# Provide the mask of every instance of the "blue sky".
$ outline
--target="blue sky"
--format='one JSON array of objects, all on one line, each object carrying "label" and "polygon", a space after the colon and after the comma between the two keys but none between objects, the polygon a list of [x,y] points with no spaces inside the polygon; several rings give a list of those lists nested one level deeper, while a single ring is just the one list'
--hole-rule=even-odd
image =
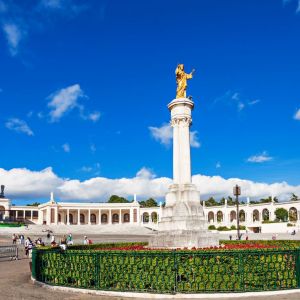
[{"label": "blue sky", "polygon": [[[177,63],[184,63],[186,70],[196,69],[195,77],[189,82],[188,95],[192,95],[195,102],[193,117],[192,172],[210,178],[218,176],[227,183],[230,177],[265,183],[266,191],[259,194],[249,188],[248,195],[258,197],[269,193],[274,184],[286,182],[290,189],[273,191],[284,196],[294,190],[300,192],[300,84],[300,2],[275,0],[255,1],[225,0],[177,1],[84,1],[66,0],[6,1],[0,0],[0,133],[1,137],[0,158],[0,180],[7,185],[7,195],[25,202],[34,199],[44,199],[53,188],[59,197],[68,200],[104,201],[112,192],[127,196],[137,192],[140,197],[155,196],[162,199],[168,182],[161,188],[140,187],[134,180],[141,177],[157,184],[172,176],[172,152],[170,131],[167,125],[170,117],[166,106],[175,96],[175,79],[174,72]],[[87,190],[98,179],[112,179],[110,188],[105,193],[96,188],[91,196]],[[216,185],[216,192],[200,187],[205,195],[230,193]],[[131,181],[130,188],[122,186],[121,178]]]}]

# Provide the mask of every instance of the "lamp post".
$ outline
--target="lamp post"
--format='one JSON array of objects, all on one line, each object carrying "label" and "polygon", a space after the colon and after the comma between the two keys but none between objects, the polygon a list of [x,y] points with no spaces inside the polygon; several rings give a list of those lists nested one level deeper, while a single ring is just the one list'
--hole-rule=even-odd
[{"label": "lamp post", "polygon": [[239,202],[238,198],[241,194],[241,187],[237,185],[235,187],[234,185],[233,192],[234,196],[236,196],[236,202],[237,218],[237,230],[238,240],[240,240],[240,234],[239,217]]}]

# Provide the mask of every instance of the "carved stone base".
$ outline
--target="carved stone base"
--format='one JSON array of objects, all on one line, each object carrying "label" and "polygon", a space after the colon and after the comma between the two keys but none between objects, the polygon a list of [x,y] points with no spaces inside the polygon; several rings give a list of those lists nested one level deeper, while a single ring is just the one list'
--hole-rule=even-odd
[{"label": "carved stone base", "polygon": [[158,234],[150,238],[149,245],[150,247],[159,248],[190,248],[194,247],[199,248],[219,245],[219,239],[218,234],[213,234],[206,229],[208,225],[205,219],[203,208],[200,203],[200,194],[195,185],[193,184],[186,184],[182,185],[174,184],[169,187],[169,191],[166,197],[166,206],[162,211],[162,216],[158,228]]},{"label": "carved stone base", "polygon": [[172,231],[158,232],[156,236],[151,237],[149,241],[149,247],[154,248],[193,248],[193,247],[197,248],[201,248],[213,246],[219,246],[219,241],[218,234],[212,233],[205,231],[200,232],[192,230],[186,230],[182,231],[178,230],[176,231]]}]

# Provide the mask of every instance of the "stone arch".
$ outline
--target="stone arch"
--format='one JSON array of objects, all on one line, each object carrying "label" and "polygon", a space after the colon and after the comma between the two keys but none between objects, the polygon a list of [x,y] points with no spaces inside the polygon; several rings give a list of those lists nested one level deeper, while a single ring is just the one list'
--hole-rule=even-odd
[{"label": "stone arch", "polygon": [[112,223],[119,223],[119,214],[118,213],[114,213],[112,216]]},{"label": "stone arch", "polygon": [[153,223],[157,223],[158,217],[157,212],[152,212],[151,215],[151,220]]},{"label": "stone arch", "polygon": [[245,222],[245,211],[244,210],[240,210],[239,213],[239,218],[241,222]]},{"label": "stone arch", "polygon": [[297,209],[295,207],[291,207],[289,210],[289,220],[293,222],[296,222],[298,219],[297,213]]},{"label": "stone arch", "polygon": [[148,223],[149,221],[149,213],[148,212],[144,212],[142,216],[143,222],[144,223]]},{"label": "stone arch", "polygon": [[211,221],[214,222],[214,212],[212,211],[211,210],[208,214],[208,220],[209,224]]},{"label": "stone arch", "polygon": [[217,214],[217,222],[223,222],[223,212],[222,211],[218,211]]},{"label": "stone arch", "polygon": [[108,223],[108,218],[107,214],[103,213],[101,216],[101,223]]},{"label": "stone arch", "polygon": [[237,218],[237,216],[236,211],[232,210],[230,213],[230,222],[232,222],[236,220]]},{"label": "stone arch", "polygon": [[125,213],[123,217],[123,222],[126,223],[130,222],[130,214],[129,213]]},{"label": "stone arch", "polygon": [[270,217],[270,213],[268,209],[266,208],[264,208],[262,212],[262,217],[263,221],[269,221]]},{"label": "stone arch", "polygon": [[255,210],[253,210],[252,216],[253,216],[252,220],[254,221],[252,222],[259,221],[259,212],[256,208]]},{"label": "stone arch", "polygon": [[96,214],[92,213],[90,216],[90,220],[91,224],[96,224]]},{"label": "stone arch", "polygon": [[80,214],[80,224],[85,224],[85,215],[84,214]]},{"label": "stone arch", "polygon": [[61,215],[62,214],[58,213],[58,222],[61,223]]}]

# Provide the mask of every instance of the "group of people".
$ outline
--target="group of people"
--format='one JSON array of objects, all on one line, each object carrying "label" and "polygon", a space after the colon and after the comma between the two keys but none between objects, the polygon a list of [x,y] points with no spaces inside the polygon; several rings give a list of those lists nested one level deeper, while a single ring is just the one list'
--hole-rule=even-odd
[{"label": "group of people", "polygon": [[23,234],[18,235],[14,234],[12,236],[12,240],[13,244],[17,244],[18,243],[23,245],[25,240],[25,239]]},{"label": "group of people", "polygon": [[[48,230],[47,229],[46,242],[46,243],[43,241],[41,237],[37,238],[34,243],[29,236],[28,236],[25,241],[25,238],[23,234],[18,235],[14,234],[12,236],[12,240],[13,244],[17,244],[18,243],[22,245],[24,245],[25,253],[26,257],[31,257],[31,253],[32,249],[36,246],[45,246],[45,244],[49,244],[53,247],[59,246],[64,250],[69,246],[74,244],[73,237],[71,233],[67,235],[63,235],[63,237],[57,242],[54,235],[52,231]],[[89,240],[87,236],[84,236],[83,243],[85,245],[87,245],[92,244],[92,240],[90,238]]]}]

